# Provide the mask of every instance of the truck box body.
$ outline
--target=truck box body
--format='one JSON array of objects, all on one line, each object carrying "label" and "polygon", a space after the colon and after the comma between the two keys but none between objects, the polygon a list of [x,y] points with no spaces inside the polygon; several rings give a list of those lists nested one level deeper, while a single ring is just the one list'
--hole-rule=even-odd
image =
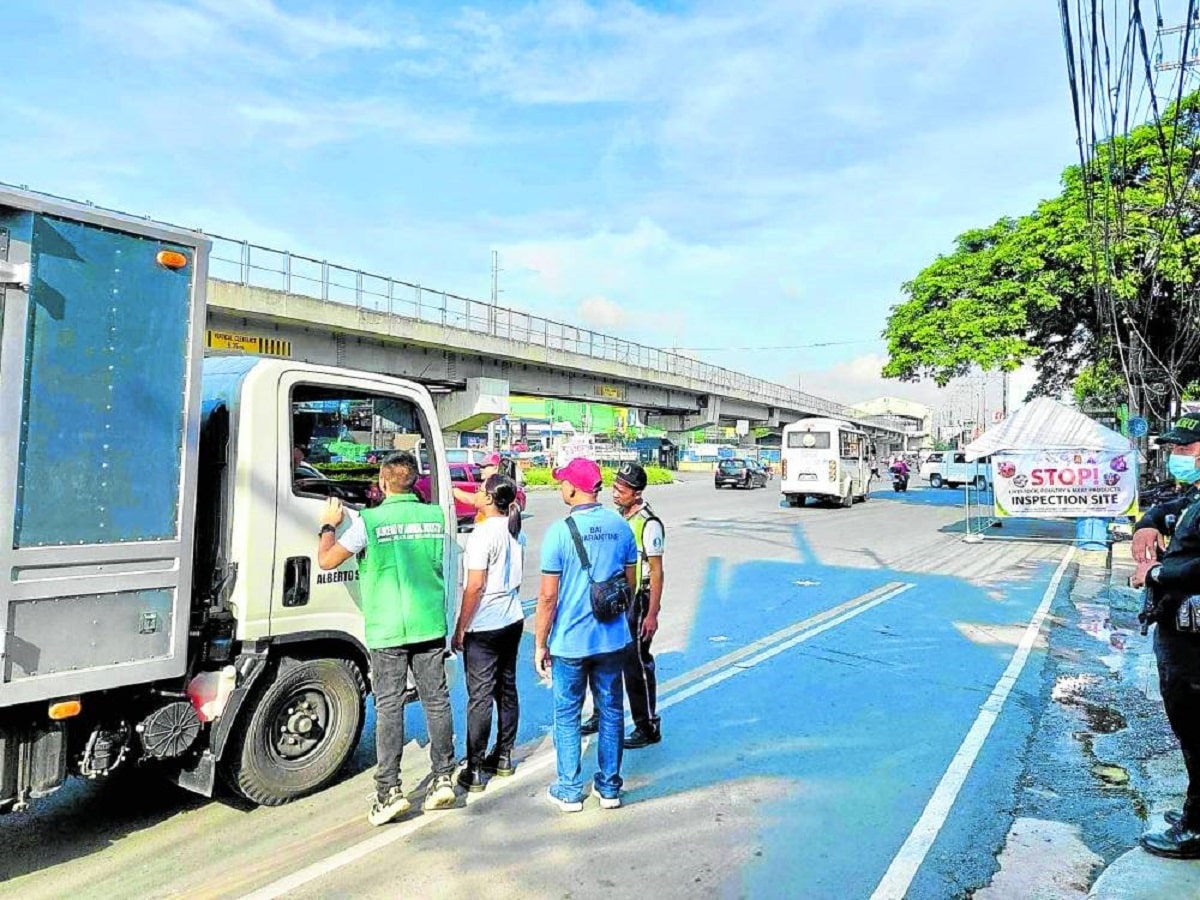
[{"label": "truck box body", "polygon": [[[195,234],[0,188],[0,263],[7,262],[0,298],[0,512],[0,555],[0,708],[183,675],[190,603],[202,336],[208,243]],[[172,269],[158,260],[161,251],[181,253],[186,264]]]}]

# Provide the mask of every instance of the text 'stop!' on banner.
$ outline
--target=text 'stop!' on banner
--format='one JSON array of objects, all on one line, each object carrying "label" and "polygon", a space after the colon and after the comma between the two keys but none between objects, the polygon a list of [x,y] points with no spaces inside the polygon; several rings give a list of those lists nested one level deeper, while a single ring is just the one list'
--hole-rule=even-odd
[{"label": "text 'stop!' on banner", "polygon": [[1133,451],[1040,451],[1015,454],[998,454],[992,455],[995,509],[997,516],[1043,518],[1128,516],[1137,514],[1137,458]]}]

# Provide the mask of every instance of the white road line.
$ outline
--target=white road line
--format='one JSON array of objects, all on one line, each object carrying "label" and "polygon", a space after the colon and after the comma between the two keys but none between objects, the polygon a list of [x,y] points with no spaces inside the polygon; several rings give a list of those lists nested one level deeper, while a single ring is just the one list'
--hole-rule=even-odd
[{"label": "white road line", "polygon": [[[709,663],[664,685],[664,696],[657,705],[660,710],[670,707],[834,627],[915,587],[912,583],[892,582],[836,607],[789,626]],[[244,896],[243,900],[274,900],[403,839],[443,818],[440,814],[422,814],[387,827],[376,835],[264,886]],[[532,774],[551,766],[556,760],[552,746],[539,755],[526,759],[511,777],[491,780],[487,793],[467,796],[467,804],[486,802],[522,783]],[[696,682],[696,675],[702,676],[713,670],[714,663],[725,666]]]},{"label": "white road line", "polygon": [[979,713],[921,815],[872,895],[870,900],[903,900],[917,871],[928,853],[945,822],[961,789],[1006,701],[1022,672],[1066,570],[1074,554],[1073,546],[1063,556],[1008,666],[981,707]]},{"label": "white road line", "polygon": [[835,618],[847,611],[863,604],[875,605],[873,601],[879,596],[904,586],[905,582],[888,582],[864,594],[798,622],[793,623],[751,643],[716,658],[666,682],[659,684],[660,695],[663,696],[759,652],[798,633],[805,631],[827,620]]},{"label": "white road line", "polygon": [[912,583],[897,584],[892,590],[853,607],[833,618],[828,619],[743,661],[739,659],[720,671],[672,694],[658,703],[658,709],[665,709],[670,707],[765,661],[842,623],[915,587]]}]

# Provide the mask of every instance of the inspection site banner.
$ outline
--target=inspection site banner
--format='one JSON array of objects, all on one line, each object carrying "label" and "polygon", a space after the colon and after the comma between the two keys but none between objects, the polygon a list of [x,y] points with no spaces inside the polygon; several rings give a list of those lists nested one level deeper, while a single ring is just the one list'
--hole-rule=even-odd
[{"label": "inspection site banner", "polygon": [[995,512],[999,516],[1042,518],[1127,516],[1136,514],[1138,471],[1133,451],[1034,451],[1015,454],[998,453],[992,456]]}]

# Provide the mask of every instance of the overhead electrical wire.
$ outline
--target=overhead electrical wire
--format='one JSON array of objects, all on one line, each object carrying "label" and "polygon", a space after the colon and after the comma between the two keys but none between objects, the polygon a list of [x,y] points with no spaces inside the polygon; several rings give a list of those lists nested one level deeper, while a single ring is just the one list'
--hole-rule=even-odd
[{"label": "overhead electrical wire", "polygon": [[[1177,278],[1165,292],[1158,273],[1164,244],[1172,237],[1180,241],[1184,265],[1195,271],[1187,235],[1196,231],[1196,215],[1191,205],[1200,155],[1197,115],[1182,110],[1197,20],[1197,0],[1189,0],[1183,27],[1165,30],[1160,0],[1154,0],[1156,32],[1152,52],[1147,36],[1140,0],[1131,0],[1123,23],[1118,0],[1111,0],[1111,13],[1103,0],[1074,0],[1059,0],[1065,60],[1081,168],[1081,187],[1086,214],[1097,234],[1098,242],[1089,242],[1098,325],[1109,334],[1122,375],[1134,399],[1140,397],[1151,412],[1162,413],[1152,395],[1165,394],[1165,380],[1176,397],[1182,394],[1173,363],[1200,352],[1200,329],[1177,329],[1164,361],[1144,333],[1164,299],[1182,305],[1193,318],[1200,306],[1196,290],[1181,290]],[[1159,239],[1146,262],[1149,288],[1136,297],[1119,300],[1112,287],[1126,262],[1114,259],[1115,243],[1128,232],[1126,187],[1134,173],[1130,165],[1128,135],[1144,118],[1153,126],[1166,177],[1162,210],[1150,219]],[[1166,96],[1174,95],[1169,136],[1159,107],[1154,58],[1160,71],[1178,68],[1178,82],[1172,81]],[[1182,33],[1180,64],[1176,66],[1163,65],[1163,33]],[[1189,142],[1189,156],[1181,171],[1177,151],[1181,138]],[[1144,71],[1135,95],[1137,64]],[[1148,116],[1142,113],[1143,98],[1149,98]],[[1105,187],[1102,199],[1096,193],[1101,184]]]},{"label": "overhead electrical wire", "polygon": [[857,340],[834,341],[792,345],[754,346],[737,347],[733,346],[713,347],[673,347],[672,351],[700,352],[747,351],[775,351],[805,349],[852,345],[856,344],[873,343],[879,344],[884,343],[882,339],[855,339]]}]

